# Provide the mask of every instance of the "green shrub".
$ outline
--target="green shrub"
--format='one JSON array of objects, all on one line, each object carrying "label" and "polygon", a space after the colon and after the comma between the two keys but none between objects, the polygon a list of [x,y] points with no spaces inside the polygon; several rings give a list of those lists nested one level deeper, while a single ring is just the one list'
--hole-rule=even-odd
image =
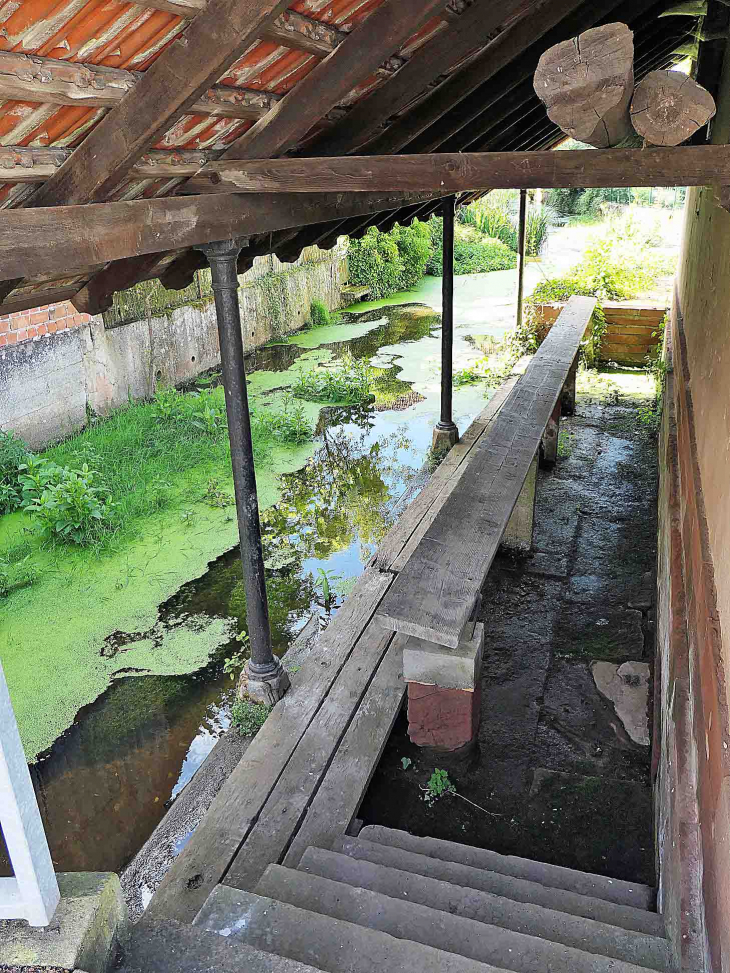
[{"label": "green shrub", "polygon": [[310,322],[313,327],[326,326],[332,323],[331,315],[329,310],[325,304],[320,300],[314,299],[310,306]]},{"label": "green shrub", "polygon": [[431,234],[428,225],[415,219],[410,227],[395,226],[389,233],[383,233],[372,226],[360,240],[350,240],[348,251],[349,282],[354,285],[368,286],[372,297],[378,299],[414,286],[423,275],[432,252]]},{"label": "green shrub", "polygon": [[257,703],[250,700],[238,700],[232,707],[231,716],[232,722],[242,735],[249,736],[255,735],[265,722],[270,712],[272,707],[264,703]]},{"label": "green shrub", "polygon": [[262,412],[252,409],[251,413],[252,425],[254,437],[262,441],[269,439],[292,445],[300,445],[312,440],[314,434],[312,425],[302,405],[287,399],[282,409],[267,408]]},{"label": "green shrub", "polygon": [[55,468],[53,479],[44,487],[40,496],[29,501],[24,508],[40,525],[44,532],[61,540],[83,545],[92,543],[102,533],[113,528],[113,502],[94,484],[97,473],[84,464],[81,470]]},{"label": "green shrub", "polygon": [[291,391],[296,397],[315,402],[354,404],[362,403],[370,400],[373,394],[374,372],[364,361],[355,360],[345,356],[335,367],[316,367],[301,372]]},{"label": "green shrub", "polygon": [[546,244],[548,237],[550,222],[548,210],[544,207],[537,208],[532,207],[527,211],[526,224],[525,247],[527,256],[538,257]]},{"label": "green shrub", "polygon": [[[456,239],[454,246],[454,274],[459,275],[490,272],[497,270],[513,269],[516,265],[517,259],[515,253],[499,240],[487,238],[480,239]],[[440,247],[428,264],[428,272],[437,276],[443,276],[443,253]]]},{"label": "green shrub", "polygon": [[30,454],[24,442],[12,433],[0,432],[0,514],[20,508],[22,496],[18,481],[18,472],[20,467],[29,460]]}]

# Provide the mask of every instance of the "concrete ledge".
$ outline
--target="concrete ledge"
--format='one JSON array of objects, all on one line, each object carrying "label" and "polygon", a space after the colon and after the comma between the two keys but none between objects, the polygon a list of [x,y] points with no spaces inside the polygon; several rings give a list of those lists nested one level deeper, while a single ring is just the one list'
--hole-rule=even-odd
[{"label": "concrete ledge", "polygon": [[81,873],[62,873],[57,876],[61,895],[61,900],[51,924],[44,928],[32,928],[24,921],[0,921],[0,966],[62,967],[71,970],[84,970],[88,973],[105,973],[111,966],[117,943],[125,940],[127,931],[127,915],[118,875],[105,872],[85,872]]},{"label": "concrete ledge", "polygon": [[405,682],[437,686],[444,689],[456,689],[473,691],[480,677],[484,642],[484,626],[480,623],[476,623],[471,641],[462,640],[455,649],[412,636],[408,640],[403,651],[403,673]]}]

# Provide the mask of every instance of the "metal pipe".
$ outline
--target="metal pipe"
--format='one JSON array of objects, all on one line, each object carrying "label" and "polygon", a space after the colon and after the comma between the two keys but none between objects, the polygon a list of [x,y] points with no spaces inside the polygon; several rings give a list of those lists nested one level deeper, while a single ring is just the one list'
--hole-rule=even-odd
[{"label": "metal pipe", "polygon": [[453,433],[456,429],[452,414],[453,329],[454,261],[454,229],[456,196],[449,196],[442,203],[443,228],[442,309],[441,366],[441,401],[440,420],[436,427],[439,431]]},{"label": "metal pipe", "polygon": [[267,683],[278,680],[284,672],[272,649],[252,441],[238,294],[237,260],[244,241],[231,240],[213,243],[200,247],[210,264],[217,319],[231,454],[250,647],[250,660],[247,665],[249,683]]},{"label": "metal pipe", "polygon": [[526,234],[527,196],[527,189],[520,190],[517,267],[518,272],[517,281],[517,294],[516,327],[519,330],[522,324],[523,301]]}]

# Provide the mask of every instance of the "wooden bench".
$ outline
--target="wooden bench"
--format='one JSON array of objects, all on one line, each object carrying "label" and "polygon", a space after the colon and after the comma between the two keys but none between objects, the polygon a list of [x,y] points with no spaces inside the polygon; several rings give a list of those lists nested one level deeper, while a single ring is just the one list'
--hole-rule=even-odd
[{"label": "wooden bench", "polygon": [[[464,658],[468,667],[475,652],[479,655],[473,668],[478,672],[481,652],[474,641],[473,613],[488,572],[542,442],[545,458],[553,462],[557,457],[558,423],[562,403],[570,410],[575,400],[574,386],[578,352],[596,303],[594,298],[572,297],[470,456],[469,465],[420,540],[381,603],[376,617],[389,629],[412,636],[414,658],[427,667],[426,657],[434,662],[434,672],[458,673],[451,685],[429,682],[434,688],[463,692]],[[473,694],[478,684],[478,673],[470,690]]]}]

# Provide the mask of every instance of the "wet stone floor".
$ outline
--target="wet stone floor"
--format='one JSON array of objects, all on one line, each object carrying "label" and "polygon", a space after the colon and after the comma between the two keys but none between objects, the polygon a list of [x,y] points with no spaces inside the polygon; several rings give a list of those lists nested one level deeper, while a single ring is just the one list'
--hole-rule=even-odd
[{"label": "wet stone floor", "polygon": [[[581,381],[576,416],[561,421],[560,456],[554,469],[539,471],[532,553],[526,556],[499,553],[485,583],[481,615],[485,628],[481,723],[477,746],[465,755],[426,753],[408,741],[405,711],[399,718],[360,812],[362,820],[633,881],[654,884],[653,824],[650,777],[651,673],[653,658],[657,464],[655,436],[644,421],[652,387],[646,374],[613,372]],[[427,805],[422,791],[435,767],[447,770],[459,794]]]}]

